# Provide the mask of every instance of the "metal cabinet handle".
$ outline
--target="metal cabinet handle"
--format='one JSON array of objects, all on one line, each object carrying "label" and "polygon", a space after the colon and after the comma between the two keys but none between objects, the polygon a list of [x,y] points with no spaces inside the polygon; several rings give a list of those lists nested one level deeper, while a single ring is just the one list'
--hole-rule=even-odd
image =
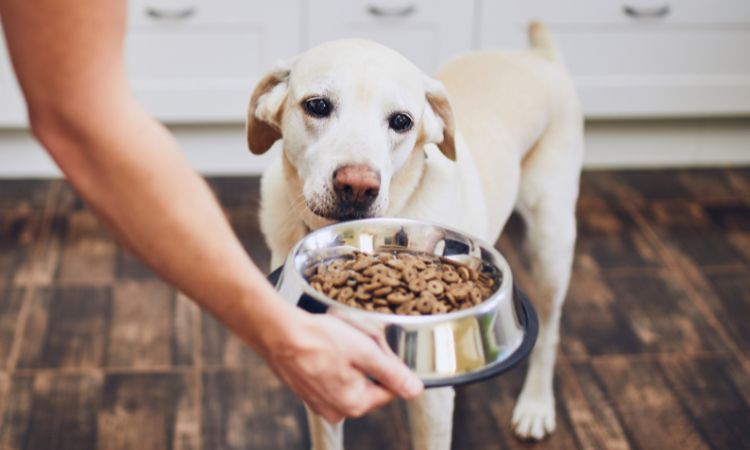
[{"label": "metal cabinet handle", "polygon": [[146,7],[146,14],[150,17],[155,19],[172,20],[183,20],[189,18],[194,15],[198,8],[192,6],[181,9],[163,9],[151,7]]},{"label": "metal cabinet handle", "polygon": [[671,10],[670,5],[666,4],[659,7],[649,8],[635,7],[628,5],[624,5],[623,10],[625,14],[631,17],[636,18],[662,18],[668,15]]},{"label": "metal cabinet handle", "polygon": [[383,7],[375,5],[371,5],[367,6],[367,10],[369,14],[376,17],[387,18],[401,18],[409,16],[416,12],[416,5],[412,4],[402,7],[397,7],[391,8],[387,7]]}]

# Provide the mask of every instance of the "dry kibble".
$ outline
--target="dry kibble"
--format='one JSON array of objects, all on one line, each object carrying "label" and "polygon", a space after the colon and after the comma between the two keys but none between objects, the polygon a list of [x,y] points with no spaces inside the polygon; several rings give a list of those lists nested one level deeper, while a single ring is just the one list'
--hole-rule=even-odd
[{"label": "dry kibble", "polygon": [[447,271],[442,274],[442,278],[445,282],[450,283],[454,283],[459,281],[460,277],[456,272],[452,271]]},{"label": "dry kibble", "polygon": [[427,284],[427,290],[433,294],[437,296],[443,293],[445,289],[445,287],[443,283],[437,280],[430,280]]},{"label": "dry kibble", "polygon": [[331,298],[350,307],[387,314],[416,315],[441,314],[468,308],[480,303],[491,295],[495,282],[488,276],[460,263],[432,255],[397,250],[377,252],[373,254],[358,252],[346,256],[317,263],[306,269],[304,274],[311,286]]},{"label": "dry kibble", "polygon": [[420,292],[424,291],[427,287],[427,281],[426,281],[422,278],[416,277],[418,278],[412,279],[409,283],[409,289],[414,292]]},{"label": "dry kibble", "polygon": [[416,304],[416,308],[420,313],[424,314],[428,314],[432,312],[433,306],[433,302],[428,298],[424,297],[420,297]]}]

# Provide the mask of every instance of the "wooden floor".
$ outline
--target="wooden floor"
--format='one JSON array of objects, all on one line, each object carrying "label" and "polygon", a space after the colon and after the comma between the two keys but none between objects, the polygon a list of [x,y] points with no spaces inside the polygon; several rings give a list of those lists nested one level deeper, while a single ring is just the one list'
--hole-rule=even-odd
[{"label": "wooden floor", "polygon": [[[750,170],[593,172],[584,174],[579,209],[579,236],[574,276],[563,318],[561,348],[556,380],[558,428],[553,436],[537,445],[519,442],[510,435],[510,416],[524,371],[517,368],[503,377],[458,389],[453,449],[750,449]],[[214,321],[121,250],[62,181],[1,181],[0,194],[0,449],[303,449],[309,446],[302,405],[273,375],[265,365]],[[253,179],[217,179],[211,181],[244,245],[263,268],[269,258],[256,222],[258,183]],[[349,449],[365,450],[409,448],[404,405],[397,403],[347,425],[346,441]],[[515,219],[498,245],[508,257],[522,286],[534,296],[518,248],[521,227]]]}]

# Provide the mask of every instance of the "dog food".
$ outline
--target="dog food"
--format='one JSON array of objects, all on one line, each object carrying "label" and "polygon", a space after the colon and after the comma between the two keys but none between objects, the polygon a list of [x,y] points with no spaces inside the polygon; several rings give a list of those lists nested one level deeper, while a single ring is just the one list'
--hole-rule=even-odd
[{"label": "dog food", "polygon": [[494,287],[494,280],[462,264],[432,255],[405,251],[382,251],[374,254],[360,252],[318,263],[307,269],[305,276],[312,287],[332,299],[352,307],[388,314],[417,315],[439,314],[464,309],[478,304],[490,296]]}]

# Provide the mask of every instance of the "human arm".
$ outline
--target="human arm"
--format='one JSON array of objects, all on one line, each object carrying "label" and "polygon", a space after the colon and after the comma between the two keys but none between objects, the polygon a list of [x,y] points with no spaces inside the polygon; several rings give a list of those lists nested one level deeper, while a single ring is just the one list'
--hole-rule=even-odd
[{"label": "human arm", "polygon": [[[123,244],[160,275],[202,306],[263,356],[282,379],[330,422],[361,414],[391,399],[393,394],[411,397],[422,391],[418,379],[372,339],[336,318],[312,316],[284,303],[242,249],[205,182],[190,167],[168,131],[142,110],[133,96],[125,75],[123,56],[126,1],[66,0],[0,0],[0,14],[14,66],[27,102],[32,131],[90,207]],[[365,375],[375,376],[387,390],[369,381]]]}]

